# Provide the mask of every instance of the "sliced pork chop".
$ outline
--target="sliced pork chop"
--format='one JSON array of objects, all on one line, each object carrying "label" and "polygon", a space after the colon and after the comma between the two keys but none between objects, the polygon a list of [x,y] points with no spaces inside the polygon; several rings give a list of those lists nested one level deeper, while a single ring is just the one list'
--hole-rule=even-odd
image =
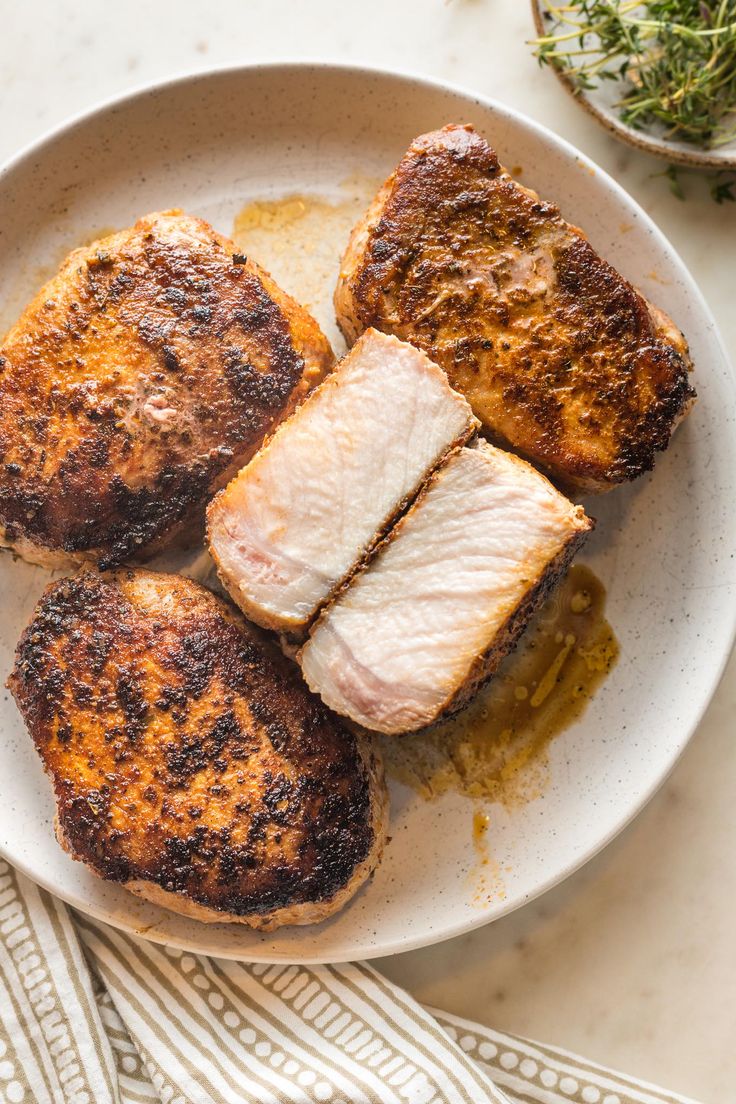
[{"label": "sliced pork chop", "polygon": [[564,571],[592,525],[581,507],[573,505],[527,462],[484,443],[460,450],[435,474],[410,511],[401,519],[371,563],[321,616],[298,656],[306,682],[332,709],[371,730],[395,735],[425,727],[463,704],[513,647],[529,618]]},{"label": "sliced pork chop", "polygon": [[351,236],[334,299],[339,323],[349,343],[370,325],[417,344],[448,373],[451,384],[466,395],[491,439],[520,453],[570,489],[601,492],[648,471],[694,400],[687,343],[677,327],[596,253],[581,231],[564,220],[557,207],[516,183],[502,168],[489,144],[469,127],[449,126],[416,139]]},{"label": "sliced pork chop", "polygon": [[211,504],[208,510],[208,543],[225,587],[250,618],[264,626],[297,636],[372,546],[434,468],[452,448],[465,441],[478,425],[466,401],[450,388],[445,374],[415,347],[369,329],[335,371],[279,429],[261,451]]},{"label": "sliced pork chop", "polygon": [[206,223],[175,210],[145,216],[133,226],[71,253],[52,280],[39,292],[0,346],[0,541],[31,561],[59,567],[90,559],[111,566],[154,551],[176,536],[200,535],[205,503],[254,454],[266,435],[330,369],[333,359],[329,344],[310,315],[276,286],[269,276]]},{"label": "sliced pork chop", "polygon": [[45,591],[18,645],[15,668],[9,683],[56,793],[60,842],[95,873],[172,910],[206,921],[235,921],[266,930],[282,925],[316,922],[335,912],[355,893],[377,863],[386,834],[387,800],[380,762],[371,741],[349,733],[306,688],[297,668],[226,604],[189,578],[122,569],[102,575],[90,571],[54,583]]}]

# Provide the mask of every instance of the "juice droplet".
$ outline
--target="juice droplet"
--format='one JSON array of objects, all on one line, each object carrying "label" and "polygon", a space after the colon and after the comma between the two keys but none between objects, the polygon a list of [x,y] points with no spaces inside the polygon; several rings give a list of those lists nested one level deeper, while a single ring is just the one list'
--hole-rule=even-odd
[{"label": "juice droplet", "polygon": [[570,607],[573,614],[581,614],[587,612],[590,608],[592,602],[592,598],[590,592],[586,590],[580,590],[573,594],[570,604]]},{"label": "juice droplet", "polygon": [[485,836],[488,830],[490,822],[490,817],[485,813],[480,810],[476,810],[473,817],[473,838],[476,846],[485,840]]}]

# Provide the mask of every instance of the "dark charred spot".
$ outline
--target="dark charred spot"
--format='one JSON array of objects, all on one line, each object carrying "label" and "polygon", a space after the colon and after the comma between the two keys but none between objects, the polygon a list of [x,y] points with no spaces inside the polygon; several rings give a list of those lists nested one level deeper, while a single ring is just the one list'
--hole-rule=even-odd
[{"label": "dark charred spot", "polygon": [[179,645],[171,652],[170,661],[172,667],[181,681],[182,688],[188,697],[199,698],[209,686],[218,663],[217,648],[217,641],[212,638],[205,628],[184,635]]},{"label": "dark charred spot", "polygon": [[204,737],[196,736],[191,739],[174,742],[167,745],[166,754],[167,765],[174,785],[185,784],[193,775],[213,767],[220,773],[227,769],[229,759],[245,759],[257,749],[257,743],[241,730],[232,711],[226,711],[219,716]]},{"label": "dark charred spot", "polygon": [[[291,380],[280,375],[260,371],[245,358],[242,350],[236,347],[232,347],[225,352],[225,372],[230,385],[238,400],[245,403],[252,403],[259,407],[268,407],[286,400],[291,392],[293,385]],[[304,366],[301,360],[299,375]]]},{"label": "dark charred spot", "polygon": [[106,544],[109,550],[98,562],[102,570],[115,566],[129,558],[132,554],[172,527],[192,509],[193,504],[201,502],[213,476],[225,466],[228,459],[216,451],[207,464],[200,462],[160,472],[153,487],[133,490],[117,475],[109,482],[118,521],[104,527],[104,541],[99,526],[93,524],[87,531],[80,528],[65,541],[65,547],[72,552]]},{"label": "dark charred spot", "polygon": [[110,302],[114,303],[121,299],[124,294],[134,288],[136,283],[135,279],[124,271],[120,271],[113,279],[109,286],[107,298]]},{"label": "dark charred spot", "polygon": [[170,286],[165,289],[163,294],[166,302],[173,310],[177,315],[182,313],[186,309],[188,301],[188,297],[186,292],[182,288],[174,286]]},{"label": "dark charred spot", "polygon": [[132,742],[137,741],[145,731],[148,709],[139,674],[131,669],[121,669],[115,689],[116,698],[124,719],[126,736]]},{"label": "dark charred spot", "polygon": [[76,679],[72,682],[71,689],[72,697],[75,705],[84,709],[90,705],[94,697],[94,690],[91,683],[80,679]]},{"label": "dark charred spot", "polygon": [[168,344],[164,344],[162,351],[164,365],[167,371],[178,372],[181,366],[178,355],[174,347]]},{"label": "dark charred spot", "polygon": [[[85,451],[86,458],[91,467],[95,469],[102,469],[108,465],[110,458],[110,447],[108,439],[104,436],[100,434],[92,438],[89,443],[89,447]],[[95,420],[101,420],[104,415],[102,412],[98,412],[98,416]],[[91,417],[91,413],[87,416]]]},{"label": "dark charred spot", "polygon": [[279,720],[272,720],[264,727],[269,740],[275,751],[280,754],[284,754],[288,752],[291,740],[291,733],[288,727],[284,723]]},{"label": "dark charred spot", "polygon": [[162,711],[166,712],[173,708],[177,708],[181,710],[186,706],[187,700],[187,692],[185,688],[180,686],[169,684],[165,684],[160,688],[159,695],[155,702],[155,706]]},{"label": "dark charred spot", "polygon": [[59,743],[63,744],[68,743],[72,735],[72,729],[70,724],[66,723],[59,723],[57,728],[56,737]]}]

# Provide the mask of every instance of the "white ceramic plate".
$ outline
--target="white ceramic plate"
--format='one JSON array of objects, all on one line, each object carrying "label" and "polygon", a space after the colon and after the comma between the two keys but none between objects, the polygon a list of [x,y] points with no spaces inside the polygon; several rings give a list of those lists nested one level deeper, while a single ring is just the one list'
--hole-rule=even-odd
[{"label": "white ceramic plate", "polygon": [[[560,204],[565,215],[586,229],[594,245],[679,322],[693,346],[699,402],[652,475],[589,504],[600,523],[584,557],[608,586],[608,612],[621,644],[621,659],[582,719],[551,744],[548,783],[541,797],[511,811],[490,805],[490,866],[481,874],[472,842],[472,804],[452,794],[430,804],[397,785],[392,791],[392,839],[375,878],[339,916],[320,926],[261,935],[235,925],[204,926],[142,903],[121,889],[98,880],[60,851],[53,836],[51,792],[13,702],[3,695],[0,755],[0,848],[11,862],[68,902],[110,923],[180,947],[246,960],[335,961],[384,955],[448,938],[507,913],[567,876],[611,839],[642,806],[670,770],[706,707],[731,647],[736,603],[735,537],[736,461],[734,382],[709,311],[678,256],[640,208],[587,158],[546,130],[499,104],[416,78],[336,66],[283,64],[222,71],[183,79],[102,107],[65,127],[15,160],[0,176],[0,302],[6,326],[65,252],[100,230],[126,226],[145,211],[179,205],[229,233],[236,213],[248,199],[302,191],[334,198],[346,179],[383,177],[416,134],[451,121],[473,121],[511,166],[523,166],[523,180]],[[0,670],[7,675],[15,642],[49,573],[0,558]]]}]

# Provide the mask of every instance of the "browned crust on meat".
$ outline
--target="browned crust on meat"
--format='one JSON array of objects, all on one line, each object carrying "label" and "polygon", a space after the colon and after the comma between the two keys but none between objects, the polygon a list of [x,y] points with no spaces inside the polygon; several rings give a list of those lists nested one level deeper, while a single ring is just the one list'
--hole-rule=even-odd
[{"label": "browned crust on meat", "polygon": [[370,325],[415,343],[446,370],[452,384],[468,398],[491,440],[516,450],[565,486],[582,492],[607,490],[652,468],[656,453],[667,447],[673,430],[692,405],[695,393],[689,381],[690,359],[684,337],[662,311],[649,305],[630,283],[598,256],[581,232],[562,218],[557,207],[515,183],[500,165],[493,150],[471,127],[449,126],[416,139],[351,236],[335,295],[338,320],[349,342]]},{"label": "browned crust on meat", "polygon": [[146,216],[133,227],[74,251],[25,311],[0,348],[0,542],[33,561],[60,566],[92,559],[107,567],[153,552],[202,515],[205,502],[252,456],[269,430],[328,372],[334,359],[328,342],[308,313],[278,288],[267,274],[203,221],[175,210]]},{"label": "browned crust on meat", "polygon": [[[373,734],[346,726],[354,734],[360,758],[367,775],[371,802],[374,843],[366,857],[358,863],[346,884],[327,899],[284,906],[262,914],[244,916],[211,908],[181,893],[164,889],[159,883],[139,878],[122,883],[125,889],[150,903],[203,923],[240,923],[262,932],[269,932],[283,926],[302,926],[320,922],[337,913],[348,903],[371,876],[381,859],[388,835],[389,817],[389,803],[382,758]],[[56,818],[56,835],[61,846],[76,858]]]},{"label": "browned crust on meat", "polygon": [[235,920],[266,930],[284,923],[310,923],[334,913],[357,889],[377,863],[385,837],[387,800],[380,761],[372,743],[356,740],[305,686],[296,667],[239,614],[198,584],[181,577],[128,570],[101,575],[89,571],[49,585],[19,643],[10,686],[55,789],[60,836],[72,854],[100,875],[183,913],[207,920]]}]

